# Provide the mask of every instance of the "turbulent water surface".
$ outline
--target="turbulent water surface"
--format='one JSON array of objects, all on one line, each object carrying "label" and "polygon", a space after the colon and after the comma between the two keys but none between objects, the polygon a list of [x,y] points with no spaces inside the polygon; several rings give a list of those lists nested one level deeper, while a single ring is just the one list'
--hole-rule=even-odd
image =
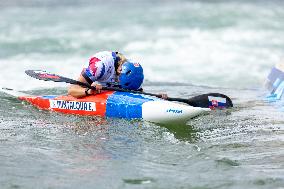
[{"label": "turbulent water surface", "polygon": [[143,88],[150,93],[168,92],[169,96],[187,98],[203,93],[214,92],[223,93],[231,97],[235,105],[232,109],[214,111],[206,115],[194,118],[185,125],[171,125],[163,126],[137,120],[130,121],[121,119],[65,115],[52,112],[41,111],[6,94],[0,92],[0,188],[170,188],[214,188],[218,189],[239,188],[284,188],[284,131],[284,101],[269,103],[264,100],[267,93],[262,85],[271,67],[283,58],[284,38],[284,3],[280,1],[231,1],[157,0],[131,1],[127,0],[111,1],[88,0],[56,1],[50,0],[42,2],[34,0],[21,1],[17,0],[5,1],[0,0],[0,86],[13,88],[30,94],[41,95],[66,93],[67,84],[39,81],[25,75],[25,69],[39,69],[46,70],[76,79],[92,54],[101,50],[119,50],[132,59],[139,60],[143,66],[146,79]]}]

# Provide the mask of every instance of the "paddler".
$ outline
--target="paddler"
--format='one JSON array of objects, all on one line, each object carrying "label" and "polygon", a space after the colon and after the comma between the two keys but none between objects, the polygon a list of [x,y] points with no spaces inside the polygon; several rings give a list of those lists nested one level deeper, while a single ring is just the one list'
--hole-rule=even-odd
[{"label": "paddler", "polygon": [[125,89],[132,90],[142,90],[141,87],[144,78],[142,66],[137,62],[127,59],[122,53],[109,51],[103,51],[97,53],[91,57],[87,65],[82,71],[78,79],[81,82],[88,83],[92,86],[96,86],[96,90],[91,89],[82,87],[78,85],[70,85],[68,90],[68,94],[78,98],[90,95],[97,94],[101,92],[103,86],[118,86]]}]

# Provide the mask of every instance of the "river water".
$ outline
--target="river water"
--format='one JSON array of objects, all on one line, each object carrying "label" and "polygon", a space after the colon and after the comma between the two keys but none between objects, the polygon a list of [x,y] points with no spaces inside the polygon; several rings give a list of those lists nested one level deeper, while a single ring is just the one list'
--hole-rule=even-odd
[{"label": "river water", "polygon": [[85,0],[60,1],[50,0],[42,2],[34,0],[22,1],[18,0],[0,1],[0,86],[12,88],[26,93],[39,95],[54,94],[65,94],[67,84],[41,81],[29,77],[23,72],[27,69],[38,69],[45,70],[76,79],[91,55],[102,50],[111,50],[120,51],[128,57],[138,60],[143,66],[145,75],[144,90],[152,93],[167,92],[169,96],[185,98],[208,92],[217,92],[225,94],[232,98],[235,106],[230,110],[214,111],[209,114],[192,119],[185,125],[174,125],[162,126],[137,120],[130,121],[119,119],[65,115],[52,112],[41,111],[6,94],[0,92],[0,188],[176,188],[215,189],[241,188],[284,188],[284,123],[283,100],[271,103],[265,101],[266,91],[263,87],[263,83],[271,68],[283,58],[284,38],[284,2],[279,0],[265,1],[237,1],[151,0],[136,1],[124,0],[113,1]]}]

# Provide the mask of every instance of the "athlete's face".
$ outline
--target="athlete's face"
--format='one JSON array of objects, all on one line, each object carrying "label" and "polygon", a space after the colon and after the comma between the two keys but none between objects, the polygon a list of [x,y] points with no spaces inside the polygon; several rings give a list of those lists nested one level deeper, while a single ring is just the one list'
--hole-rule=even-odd
[{"label": "athlete's face", "polygon": [[117,68],[117,72],[118,76],[121,74],[122,70],[122,64]]}]

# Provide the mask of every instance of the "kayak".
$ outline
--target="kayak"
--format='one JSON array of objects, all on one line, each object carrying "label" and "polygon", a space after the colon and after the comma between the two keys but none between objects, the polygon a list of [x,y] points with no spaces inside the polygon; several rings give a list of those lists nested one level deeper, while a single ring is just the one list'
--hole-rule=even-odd
[{"label": "kayak", "polygon": [[172,123],[184,124],[189,120],[211,110],[208,108],[195,107],[182,103],[172,102],[148,95],[140,94],[136,94],[128,92],[110,91],[105,91],[99,94],[87,96],[82,98],[76,98],[69,95],[48,95],[38,96],[30,95],[10,89],[2,88],[1,91],[7,94],[14,96],[23,101],[29,102],[31,104],[40,109],[58,112],[66,114],[72,114],[86,116],[97,116],[113,118],[134,119],[142,119],[142,120],[160,124],[174,124]]}]

